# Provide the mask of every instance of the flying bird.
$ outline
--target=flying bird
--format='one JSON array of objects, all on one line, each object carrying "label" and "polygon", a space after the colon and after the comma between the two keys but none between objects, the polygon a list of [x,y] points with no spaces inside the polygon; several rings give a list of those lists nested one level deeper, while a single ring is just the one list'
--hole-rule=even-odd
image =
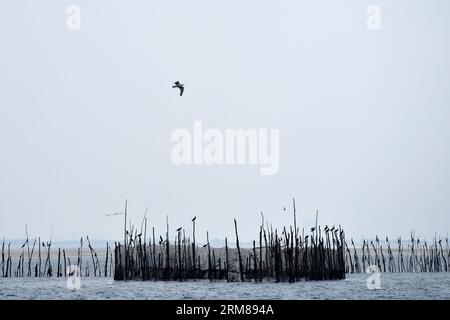
[{"label": "flying bird", "polygon": [[180,96],[182,96],[184,91],[184,84],[182,84],[178,81],[176,81],[172,87],[173,88],[178,88],[180,91]]},{"label": "flying bird", "polygon": [[203,248],[205,248],[209,245],[207,244],[203,245]]},{"label": "flying bird", "polygon": [[107,214],[101,217],[115,216],[119,215],[123,215],[125,213],[121,212],[117,212],[119,213],[115,213]]}]

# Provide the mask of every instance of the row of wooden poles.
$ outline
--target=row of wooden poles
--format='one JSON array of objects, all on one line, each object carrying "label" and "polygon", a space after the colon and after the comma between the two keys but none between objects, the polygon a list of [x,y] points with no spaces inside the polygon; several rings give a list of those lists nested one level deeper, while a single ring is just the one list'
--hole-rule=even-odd
[{"label": "row of wooden poles", "polygon": [[[269,227],[262,229],[259,246],[254,243],[253,249],[240,249],[236,225],[236,239],[237,249],[229,248],[227,239],[225,239],[225,251],[212,248],[208,240],[206,245],[199,247],[194,240],[186,238],[185,231],[181,230],[172,244],[160,237],[160,241],[149,240],[148,244],[142,241],[140,235],[128,233],[127,262],[130,266],[125,275],[124,246],[115,242],[115,256],[108,243],[101,263],[95,250],[86,236],[88,259],[83,263],[83,237],[80,242],[75,259],[67,256],[65,249],[57,248],[56,270],[51,256],[52,242],[41,242],[40,238],[35,239],[31,246],[28,238],[21,247],[21,253],[14,268],[10,242],[6,247],[4,239],[2,243],[1,264],[2,277],[49,277],[53,276],[64,277],[70,275],[67,267],[73,264],[78,267],[82,276],[114,276],[116,280],[141,278],[145,280],[175,279],[179,280],[198,279],[226,279],[230,281],[241,279],[260,281],[265,278],[273,278],[279,281],[292,281],[292,275],[296,279],[321,279],[314,271],[318,264],[322,269],[322,278],[335,278],[325,272],[333,269],[323,267],[324,262],[333,267],[333,260],[342,249],[342,242],[345,248],[344,273],[365,273],[369,266],[376,266],[380,272],[450,272],[450,249],[448,238],[444,240],[435,237],[430,243],[416,238],[411,233],[411,239],[405,242],[398,238],[394,247],[387,237],[384,246],[377,235],[374,241],[363,241],[362,247],[356,247],[352,238],[349,245],[342,237],[337,237],[335,230],[330,231],[325,227],[325,242],[321,235],[323,231],[318,227],[319,240],[315,241],[315,236],[299,236],[299,246],[294,245],[292,230],[288,233],[284,228],[281,237]],[[237,256],[239,261],[238,270],[230,260],[230,256]],[[316,260],[320,261],[315,265]]]},{"label": "row of wooden poles", "polygon": [[80,241],[80,246],[77,250],[76,262],[67,255],[65,249],[58,248],[58,252],[56,266],[54,266],[55,261],[52,258],[52,242],[41,242],[40,238],[35,239],[32,245],[32,247],[28,238],[21,247],[21,253],[17,260],[17,266],[13,267],[13,259],[11,253],[11,242],[5,248],[5,239],[2,243],[1,266],[2,277],[61,277],[66,277],[76,273],[81,276],[86,276],[105,277],[113,275],[112,250],[107,242],[106,247],[105,260],[100,263],[97,253],[90,243],[89,237],[86,237],[91,260],[86,261],[83,266],[83,237]]},{"label": "row of wooden poles", "polygon": [[265,221],[262,215],[258,240],[254,240],[252,248],[244,249],[240,247],[237,221],[234,220],[236,248],[229,248],[227,237],[224,241],[224,248],[211,248],[208,231],[206,235],[206,244],[199,247],[196,241],[195,226],[196,218],[192,218],[192,235],[186,235],[184,228],[178,228],[172,243],[169,237],[169,224],[167,220],[165,239],[161,236],[156,240],[154,227],[147,243],[147,221],[145,216],[139,232],[132,226],[127,230],[127,208],[125,204],[124,243],[115,243],[114,280],[174,280],[181,281],[202,279],[236,281],[251,281],[260,282],[264,280],[280,282],[294,282],[302,280],[335,280],[345,278],[345,237],[344,232],[340,227],[332,230],[327,230],[323,233],[317,225],[317,214],[315,227],[311,228],[311,233],[307,235],[297,227],[295,205],[294,199],[294,224],[288,228],[284,227],[281,231],[275,229]]},{"label": "row of wooden poles", "polygon": [[58,248],[56,258],[52,249],[52,241],[44,242],[39,238],[29,241],[28,234],[17,259],[11,256],[11,243],[2,242],[1,263],[2,277],[68,277],[74,270],[67,267],[75,265],[79,271],[80,276],[109,277],[113,276],[115,280],[176,280],[180,281],[201,279],[235,281],[262,281],[293,282],[303,280],[332,280],[345,278],[345,273],[365,273],[368,267],[375,267],[381,272],[450,272],[450,250],[448,237],[443,240],[436,237],[429,243],[416,237],[412,231],[410,240],[404,241],[399,238],[394,246],[387,237],[384,243],[378,236],[372,241],[364,240],[362,246],[356,247],[352,238],[349,245],[345,238],[345,234],[341,227],[322,228],[317,224],[306,233],[298,227],[294,200],[293,226],[285,227],[281,230],[274,229],[262,216],[258,240],[254,240],[251,248],[242,248],[240,245],[237,220],[234,220],[235,236],[235,245],[230,248],[228,238],[224,238],[223,248],[212,248],[206,232],[206,244],[200,246],[196,241],[196,218],[192,219],[192,234],[187,235],[185,229],[178,228],[174,239],[170,240],[168,221],[165,235],[156,239],[154,226],[149,237],[147,237],[147,217],[143,219],[139,232],[129,222],[127,227],[127,203],[125,207],[124,238],[123,243],[115,242],[113,250],[108,244],[100,260],[88,237],[80,239],[80,246],[76,249],[76,254],[68,255],[65,249]]},{"label": "row of wooden poles", "polygon": [[366,272],[369,266],[375,266],[379,272],[446,272],[450,271],[450,248],[447,236],[445,239],[445,248],[442,243],[443,241],[435,236],[433,240],[429,243],[425,240],[421,240],[415,236],[413,231],[409,240],[405,242],[398,238],[396,244],[392,247],[388,238],[386,238],[384,247],[378,236],[376,236],[375,241],[368,241],[364,240],[361,248],[356,249],[353,239],[351,239],[351,250],[345,242],[346,252],[345,259],[346,273],[357,273]]}]

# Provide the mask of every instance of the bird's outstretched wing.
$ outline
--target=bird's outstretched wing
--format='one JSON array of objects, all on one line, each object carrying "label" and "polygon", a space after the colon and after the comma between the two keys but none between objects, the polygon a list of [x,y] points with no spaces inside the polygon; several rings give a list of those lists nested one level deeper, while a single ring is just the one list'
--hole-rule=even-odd
[{"label": "bird's outstretched wing", "polygon": [[184,87],[181,86],[179,87],[180,91],[180,96],[182,96],[184,91]]}]

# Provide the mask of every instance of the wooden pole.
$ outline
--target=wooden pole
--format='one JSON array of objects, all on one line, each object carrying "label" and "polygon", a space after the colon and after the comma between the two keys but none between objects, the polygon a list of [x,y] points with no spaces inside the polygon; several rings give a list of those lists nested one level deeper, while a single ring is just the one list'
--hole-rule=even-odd
[{"label": "wooden pole", "polygon": [[5,263],[4,248],[5,239],[3,237],[2,246],[2,277],[5,277],[5,265],[4,265]]},{"label": "wooden pole", "polygon": [[60,269],[61,263],[60,264],[61,252],[61,248],[58,248],[58,258],[57,273],[57,277],[60,277],[61,275],[61,269],[60,271],[61,267]]},{"label": "wooden pole", "polygon": [[237,223],[235,218],[234,220],[235,228],[236,240],[236,244],[238,252],[239,263],[240,277],[241,281],[244,282],[245,280],[244,274],[243,271],[242,258],[240,249],[239,245],[239,241]]},{"label": "wooden pole", "polygon": [[64,266],[64,277],[68,276],[67,275],[67,269],[66,258],[66,254],[64,249],[63,248],[63,252]]},{"label": "wooden pole", "polygon": [[107,272],[108,270],[107,265],[108,267],[108,263],[109,245],[107,241],[106,252],[105,262],[104,271],[104,276],[107,277]]},{"label": "wooden pole", "polygon": [[11,277],[11,264],[10,247],[11,243],[9,243],[8,246],[8,252],[7,265],[6,276],[9,277],[7,276]]},{"label": "wooden pole", "polygon": [[195,231],[195,217],[192,221],[193,225],[193,234],[192,251],[192,262],[193,276],[194,282],[196,279],[196,248]]},{"label": "wooden pole", "polygon": [[212,280],[211,269],[211,253],[209,239],[209,235],[207,230],[207,240],[208,256],[208,278],[211,282]]},{"label": "wooden pole", "polygon": [[31,276],[31,256],[30,252],[29,239],[27,225],[25,226],[26,232],[26,238],[28,259],[28,268],[27,275],[30,276]]},{"label": "wooden pole", "polygon": [[178,273],[179,279],[181,282],[182,278],[182,266],[181,249],[181,230],[179,230],[178,233],[177,237],[178,243]]},{"label": "wooden pole", "polygon": [[94,270],[94,276],[95,278],[97,274],[96,269],[96,263],[94,259],[94,256],[93,249],[90,242],[89,238],[87,235],[88,247],[90,251],[92,261]]},{"label": "wooden pole", "polygon": [[262,252],[263,248],[262,245],[263,223],[260,227],[259,242],[259,281],[262,282],[263,276],[263,265]]},{"label": "wooden pole", "polygon": [[[127,280],[127,275],[128,270],[127,269],[128,265],[127,246],[127,200],[125,201],[124,220],[124,279]],[[120,247],[119,245],[119,249],[120,251]]]},{"label": "wooden pole", "polygon": [[169,243],[169,229],[168,216],[166,216],[166,255],[166,267],[165,274],[165,278],[167,281],[169,277],[170,267],[170,257],[169,252],[170,248]]},{"label": "wooden pole", "polygon": [[257,260],[256,249],[255,240],[253,240],[253,267],[254,279],[256,283],[258,280]]},{"label": "wooden pole", "polygon": [[32,274],[31,273],[31,265],[32,261],[35,248],[35,247],[37,240],[38,239],[35,239],[33,245],[29,261],[29,270],[28,275],[30,278]]},{"label": "wooden pole", "polygon": [[40,278],[41,276],[41,246],[42,244],[40,240],[40,236],[38,239],[39,245],[38,244],[39,250],[38,249],[39,261],[39,265],[38,272]]},{"label": "wooden pole", "polygon": [[226,262],[226,268],[225,266],[226,272],[226,277],[228,283],[230,281],[229,276],[229,258],[228,245],[227,238],[225,238],[225,246]]},{"label": "wooden pole", "polygon": [[157,278],[157,274],[156,259],[156,252],[155,235],[155,231],[154,227],[152,227],[152,231],[153,245],[153,273],[154,279],[156,282]]}]

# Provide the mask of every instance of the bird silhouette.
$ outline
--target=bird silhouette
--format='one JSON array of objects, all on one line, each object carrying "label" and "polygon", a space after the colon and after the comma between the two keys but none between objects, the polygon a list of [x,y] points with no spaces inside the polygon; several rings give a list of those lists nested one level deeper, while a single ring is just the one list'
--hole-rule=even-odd
[{"label": "bird silhouette", "polygon": [[203,248],[207,247],[208,245],[209,244],[205,244],[204,246],[203,244]]},{"label": "bird silhouette", "polygon": [[180,227],[175,231],[179,232],[182,228],[183,227]]},{"label": "bird silhouette", "polygon": [[196,216],[194,216],[194,219],[193,217],[192,222],[194,222],[196,220]]},{"label": "bird silhouette", "polygon": [[118,213],[113,213],[104,215],[101,217],[106,217],[113,216],[122,215],[125,213],[123,212],[116,212]]},{"label": "bird silhouette", "polygon": [[184,84],[182,84],[178,81],[176,81],[172,87],[173,88],[178,88],[180,91],[180,96],[182,96],[184,91]]},{"label": "bird silhouette", "polygon": [[283,211],[286,211],[286,207],[285,208],[284,206]]}]

